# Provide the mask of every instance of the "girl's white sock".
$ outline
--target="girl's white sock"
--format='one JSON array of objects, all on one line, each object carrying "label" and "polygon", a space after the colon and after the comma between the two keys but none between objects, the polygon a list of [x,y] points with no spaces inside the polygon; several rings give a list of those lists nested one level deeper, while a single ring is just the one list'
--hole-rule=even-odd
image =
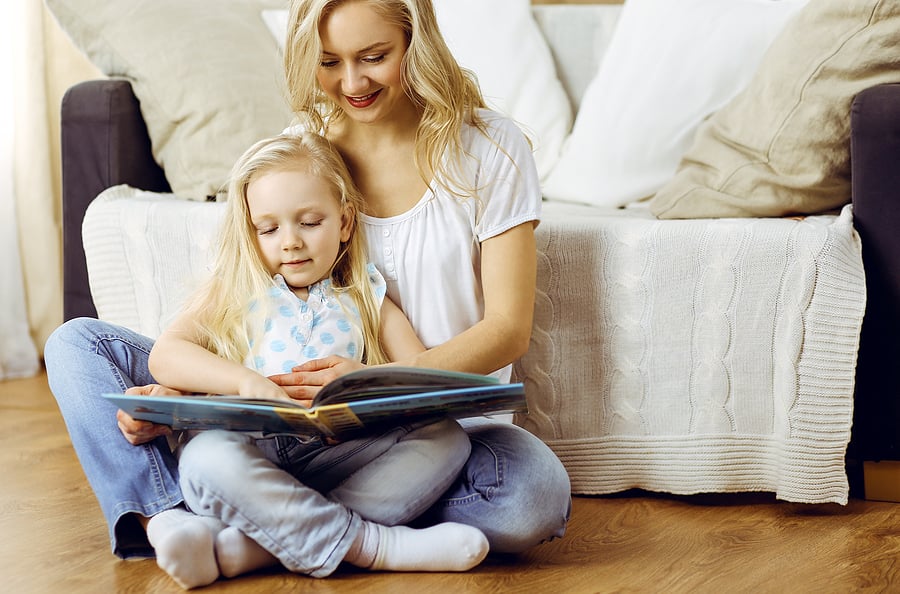
[{"label": "girl's white sock", "polygon": [[389,527],[365,521],[362,530],[345,558],[351,564],[374,570],[421,572],[436,572],[465,571],[479,564],[487,555],[489,548],[488,541],[481,531],[471,526],[451,522],[439,524],[423,529],[414,529],[403,526]]},{"label": "girl's white sock", "polygon": [[215,553],[219,569],[222,575],[229,578],[258,569],[278,564],[278,559],[238,529],[230,526],[218,532],[215,538]]},{"label": "girl's white sock", "polygon": [[174,508],[162,512],[152,517],[147,524],[147,536],[156,553],[157,564],[167,573],[185,590],[210,584],[219,577],[219,569],[217,564],[214,545],[216,534],[225,528],[225,524],[216,518],[196,515],[182,508]]}]

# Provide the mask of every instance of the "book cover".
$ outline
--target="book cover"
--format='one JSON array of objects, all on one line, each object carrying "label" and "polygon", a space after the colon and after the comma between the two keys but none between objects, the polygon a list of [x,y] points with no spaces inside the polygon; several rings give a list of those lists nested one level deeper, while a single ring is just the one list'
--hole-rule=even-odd
[{"label": "book cover", "polygon": [[211,395],[191,396],[150,396],[123,394],[103,394],[133,418],[171,426],[175,429],[221,429],[279,434],[318,435],[329,437],[345,437],[388,426],[441,417],[457,418],[527,411],[524,389],[522,383],[504,384],[489,376],[429,369],[386,366],[367,368],[343,376],[321,389],[309,409],[287,400],[263,400],[234,396]]}]

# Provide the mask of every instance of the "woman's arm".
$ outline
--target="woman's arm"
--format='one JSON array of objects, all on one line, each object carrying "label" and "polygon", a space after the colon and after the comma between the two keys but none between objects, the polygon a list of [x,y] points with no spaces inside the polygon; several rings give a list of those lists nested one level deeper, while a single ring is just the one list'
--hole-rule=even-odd
[{"label": "woman's arm", "polygon": [[394,362],[413,358],[426,350],[403,311],[389,298],[385,296],[381,309],[381,319],[379,331],[381,343],[389,360]]},{"label": "woman's arm", "polygon": [[486,374],[502,368],[516,360],[527,352],[531,335],[534,310],[537,259],[533,222],[526,222],[482,243],[481,272],[485,309],[483,319],[455,337],[422,353],[397,362],[400,364]]},{"label": "woman's arm", "polygon": [[265,398],[287,398],[287,394],[278,386],[263,376],[239,363],[225,359],[200,346],[188,320],[183,315],[166,329],[154,344],[149,357],[149,369],[156,380],[167,386],[185,392],[197,392],[219,394],[236,394],[248,397]]}]

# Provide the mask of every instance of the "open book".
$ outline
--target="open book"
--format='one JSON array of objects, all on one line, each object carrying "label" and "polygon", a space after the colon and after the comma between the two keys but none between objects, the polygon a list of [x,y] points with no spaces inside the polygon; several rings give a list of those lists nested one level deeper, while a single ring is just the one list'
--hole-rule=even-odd
[{"label": "open book", "polygon": [[490,376],[421,368],[388,366],[366,368],[342,376],[322,388],[309,408],[284,400],[266,400],[214,395],[188,396],[149,396],[125,394],[103,394],[133,418],[170,426],[174,429],[221,429],[279,434],[318,435],[330,437],[342,437],[388,426],[444,417],[457,418],[527,411],[524,388],[521,383],[505,384]]}]

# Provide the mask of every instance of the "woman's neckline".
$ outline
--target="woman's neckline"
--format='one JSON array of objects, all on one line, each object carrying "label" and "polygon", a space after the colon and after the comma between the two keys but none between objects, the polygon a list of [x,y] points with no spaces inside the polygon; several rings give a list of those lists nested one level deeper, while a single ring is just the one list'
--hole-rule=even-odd
[{"label": "woman's neckline", "polygon": [[416,214],[434,195],[432,188],[429,185],[416,203],[404,211],[393,215],[385,216],[377,216],[364,213],[360,213],[361,220],[366,223],[373,224],[383,224],[399,222]]}]

